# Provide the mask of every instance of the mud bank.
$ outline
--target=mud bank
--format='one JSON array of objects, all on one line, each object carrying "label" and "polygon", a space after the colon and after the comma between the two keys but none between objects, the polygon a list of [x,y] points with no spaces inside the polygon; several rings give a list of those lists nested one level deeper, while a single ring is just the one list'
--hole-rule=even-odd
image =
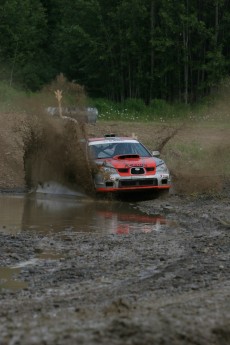
[{"label": "mud bank", "polygon": [[148,344],[175,344],[226,345],[230,343],[230,291],[229,230],[230,190],[228,185],[221,194],[193,196],[170,195],[166,200],[155,200],[139,202],[133,206],[149,214],[163,213],[168,221],[159,231],[145,232],[137,231],[128,235],[111,235],[74,233],[70,230],[43,236],[30,231],[25,231],[15,235],[0,234],[0,258],[2,274],[5,278],[0,281],[1,306],[0,311],[0,344],[61,344]]}]

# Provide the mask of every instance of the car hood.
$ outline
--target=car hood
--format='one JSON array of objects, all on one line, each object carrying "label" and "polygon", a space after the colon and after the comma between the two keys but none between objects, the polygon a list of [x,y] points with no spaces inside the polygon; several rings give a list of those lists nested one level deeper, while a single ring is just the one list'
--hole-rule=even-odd
[{"label": "car hood", "polygon": [[133,166],[153,167],[156,167],[156,159],[152,157],[140,157],[139,155],[131,154],[127,154],[125,155],[119,155],[112,157],[114,158],[101,159],[97,159],[95,163],[99,165],[112,166],[117,169],[122,168]]}]

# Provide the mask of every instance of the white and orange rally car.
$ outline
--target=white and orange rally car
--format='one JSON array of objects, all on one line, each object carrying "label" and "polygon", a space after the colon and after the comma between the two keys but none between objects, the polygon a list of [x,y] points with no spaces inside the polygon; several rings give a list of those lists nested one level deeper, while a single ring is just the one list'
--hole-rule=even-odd
[{"label": "white and orange rally car", "polygon": [[96,164],[97,169],[94,175],[94,181],[96,192],[114,192],[154,190],[163,191],[169,191],[171,184],[170,173],[164,161],[155,155],[159,155],[159,152],[156,151],[152,153],[142,144],[138,140],[131,137],[118,137],[112,133],[111,135],[107,135],[103,138],[90,138],[88,141],[89,154]]}]

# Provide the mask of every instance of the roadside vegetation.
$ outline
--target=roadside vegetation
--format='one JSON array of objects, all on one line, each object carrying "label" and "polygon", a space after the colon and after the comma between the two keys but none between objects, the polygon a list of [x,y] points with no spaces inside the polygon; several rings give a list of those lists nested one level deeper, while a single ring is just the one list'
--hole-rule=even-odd
[{"label": "roadside vegetation", "polygon": [[177,121],[190,121],[203,120],[205,125],[219,125],[224,122],[229,123],[229,111],[230,79],[226,79],[224,82],[220,83],[214,95],[205,97],[200,101],[193,104],[185,104],[181,102],[170,103],[162,99],[153,99],[147,106],[142,99],[128,98],[122,102],[115,102],[105,98],[92,98],[88,97],[83,86],[73,82],[69,82],[66,77],[61,74],[50,83],[44,86],[41,90],[36,92],[26,91],[21,88],[11,86],[4,81],[0,81],[0,111],[26,111],[30,113],[43,113],[45,108],[57,106],[57,100],[55,94],[55,90],[61,90],[63,95],[62,102],[63,107],[76,107],[88,106],[96,107],[99,112],[98,121],[116,121],[165,123]]}]

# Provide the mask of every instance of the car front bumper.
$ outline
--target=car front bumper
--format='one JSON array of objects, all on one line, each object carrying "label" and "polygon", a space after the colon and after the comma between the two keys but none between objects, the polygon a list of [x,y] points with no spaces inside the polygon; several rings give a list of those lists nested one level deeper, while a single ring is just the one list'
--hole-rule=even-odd
[{"label": "car front bumper", "polygon": [[158,174],[146,176],[145,175],[139,176],[132,176],[122,177],[117,174],[111,174],[106,178],[101,174],[99,174],[94,177],[95,188],[97,192],[104,192],[131,191],[146,190],[150,190],[169,189],[171,186],[171,180],[169,174]]}]

